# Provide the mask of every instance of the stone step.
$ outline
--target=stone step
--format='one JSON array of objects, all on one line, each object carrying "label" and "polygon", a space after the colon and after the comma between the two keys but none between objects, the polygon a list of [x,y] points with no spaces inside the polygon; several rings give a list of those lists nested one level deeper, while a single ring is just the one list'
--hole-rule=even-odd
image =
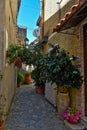
[{"label": "stone step", "polygon": [[72,124],[65,120],[64,122],[67,129],[70,130],[85,130],[85,126],[80,123],[76,124]]},{"label": "stone step", "polygon": [[85,116],[81,118],[80,123],[84,125],[86,129],[87,127],[87,116],[86,118]]}]

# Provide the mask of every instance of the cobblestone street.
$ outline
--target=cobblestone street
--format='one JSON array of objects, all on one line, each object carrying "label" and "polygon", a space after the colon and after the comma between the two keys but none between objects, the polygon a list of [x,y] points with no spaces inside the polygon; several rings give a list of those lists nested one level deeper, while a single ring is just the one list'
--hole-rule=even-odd
[{"label": "cobblestone street", "polygon": [[5,125],[5,129],[10,130],[66,130],[65,125],[64,127],[63,121],[59,119],[57,115],[56,110],[45,98],[43,95],[36,94],[32,85],[28,86],[25,85],[18,89],[14,98],[13,101],[10,111],[10,112]]}]

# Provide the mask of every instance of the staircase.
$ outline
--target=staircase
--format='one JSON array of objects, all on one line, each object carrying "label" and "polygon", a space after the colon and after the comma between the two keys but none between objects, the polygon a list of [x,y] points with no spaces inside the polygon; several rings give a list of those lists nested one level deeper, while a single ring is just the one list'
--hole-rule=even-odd
[{"label": "staircase", "polygon": [[67,129],[70,130],[87,130],[87,117],[82,117],[79,123],[77,124],[72,124],[65,120],[64,122]]}]

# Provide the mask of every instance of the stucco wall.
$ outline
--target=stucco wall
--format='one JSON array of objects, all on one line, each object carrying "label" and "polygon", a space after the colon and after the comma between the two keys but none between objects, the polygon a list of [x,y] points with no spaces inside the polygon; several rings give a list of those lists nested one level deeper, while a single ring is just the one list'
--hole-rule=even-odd
[{"label": "stucco wall", "polygon": [[0,22],[0,70],[2,70],[3,78],[1,82],[0,80],[0,93],[2,93],[6,98],[6,109],[10,108],[9,107],[15,92],[16,88],[16,71],[14,67],[14,65],[11,65],[7,64],[6,54],[6,50],[7,50],[9,45],[12,44],[16,44],[16,28],[17,8],[17,4],[16,2],[18,1],[13,0],[9,1],[11,0],[3,0],[1,1],[0,2],[0,19],[1,17]]},{"label": "stucco wall", "polygon": [[[57,12],[58,14],[59,9],[65,7],[63,6],[67,5],[68,2],[72,0],[44,0],[44,8],[45,12],[44,21],[47,21],[51,16],[52,18],[52,14],[53,15]],[[74,1],[76,0],[73,0],[73,5],[74,3]]]}]

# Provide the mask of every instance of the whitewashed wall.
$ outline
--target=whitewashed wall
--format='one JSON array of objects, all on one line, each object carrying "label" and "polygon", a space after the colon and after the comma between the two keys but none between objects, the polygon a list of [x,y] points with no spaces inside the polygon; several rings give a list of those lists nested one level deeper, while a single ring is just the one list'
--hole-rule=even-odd
[{"label": "whitewashed wall", "polygon": [[44,15],[44,21],[48,20],[49,18],[59,10],[59,8],[62,8],[66,3],[67,5],[67,2],[71,1],[69,0],[63,0],[62,1],[60,5],[58,4],[56,4],[62,0],[45,0],[44,0],[45,2],[44,6],[44,10],[45,14],[44,12],[45,17]]},{"label": "whitewashed wall", "polygon": [[57,88],[56,84],[52,84],[49,82],[48,81],[45,85],[45,97],[50,103],[54,105],[55,108],[57,105]]}]

